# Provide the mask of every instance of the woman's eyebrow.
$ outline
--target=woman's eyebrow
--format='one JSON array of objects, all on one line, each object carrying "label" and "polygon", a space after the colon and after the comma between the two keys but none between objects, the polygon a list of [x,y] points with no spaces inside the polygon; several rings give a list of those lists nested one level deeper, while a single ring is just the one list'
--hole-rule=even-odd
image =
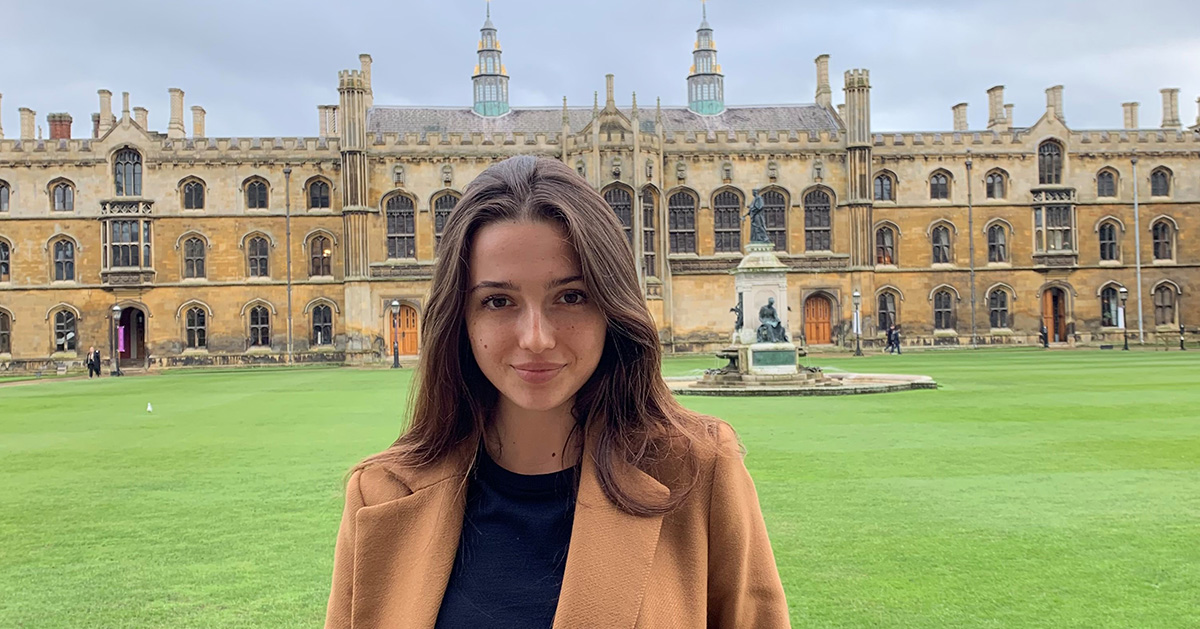
[{"label": "woman's eyebrow", "polygon": [[[495,281],[485,280],[478,283],[470,289],[470,293],[481,289],[493,289],[510,290],[514,291],[518,290],[517,286],[510,281]],[[576,275],[552,280],[547,283],[546,288],[551,289],[575,282],[583,281],[583,275]]]}]

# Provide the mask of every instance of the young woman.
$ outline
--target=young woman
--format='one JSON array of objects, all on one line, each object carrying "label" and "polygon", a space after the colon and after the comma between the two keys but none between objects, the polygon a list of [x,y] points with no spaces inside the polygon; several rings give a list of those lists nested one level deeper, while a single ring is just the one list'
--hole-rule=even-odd
[{"label": "young woman", "polygon": [[756,495],[733,430],[723,422],[691,412],[677,403],[660,375],[659,337],[637,281],[634,257],[619,223],[603,198],[569,168],[556,160],[521,156],[493,165],[472,182],[447,222],[421,327],[422,349],[409,425],[390,448],[361,462],[351,473],[337,542],[326,627],[450,628],[687,627],[771,628],[789,625],[786,602]]}]

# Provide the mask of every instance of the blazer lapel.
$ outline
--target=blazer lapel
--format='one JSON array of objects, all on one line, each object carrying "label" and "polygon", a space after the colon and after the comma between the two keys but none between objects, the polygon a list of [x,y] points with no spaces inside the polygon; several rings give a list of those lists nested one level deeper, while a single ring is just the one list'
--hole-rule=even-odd
[{"label": "blazer lapel", "polygon": [[[593,447],[586,446],[564,578],[553,627],[559,629],[582,627],[633,628],[637,621],[659,537],[663,516],[634,516],[621,511],[603,493],[596,472]],[[636,495],[664,499],[670,491],[651,476],[631,466],[625,466],[619,471],[622,480]]]},{"label": "blazer lapel", "polygon": [[426,469],[410,470],[390,468],[414,493],[397,499],[360,509],[357,514],[356,527],[353,626],[425,629],[434,626],[455,559],[462,526],[466,488],[462,480],[471,462],[466,453],[474,454],[474,447],[468,444],[453,456]]}]

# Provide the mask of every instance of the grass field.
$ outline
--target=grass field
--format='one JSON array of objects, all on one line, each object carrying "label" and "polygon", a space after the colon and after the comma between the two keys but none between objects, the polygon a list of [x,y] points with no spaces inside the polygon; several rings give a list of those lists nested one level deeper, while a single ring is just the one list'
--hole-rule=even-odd
[{"label": "grass field", "polygon": [[[683,398],[688,406],[728,419],[744,438],[796,627],[1200,627],[1200,352],[1052,352],[1017,350],[808,359],[829,369],[928,374],[940,381],[942,390],[837,398],[748,399]],[[396,435],[411,371],[308,369],[177,373],[133,378],[22,383],[0,387],[0,627],[317,627],[323,619],[345,470],[360,457],[385,447]],[[664,372],[676,376],[714,365],[710,358],[670,360]]]}]

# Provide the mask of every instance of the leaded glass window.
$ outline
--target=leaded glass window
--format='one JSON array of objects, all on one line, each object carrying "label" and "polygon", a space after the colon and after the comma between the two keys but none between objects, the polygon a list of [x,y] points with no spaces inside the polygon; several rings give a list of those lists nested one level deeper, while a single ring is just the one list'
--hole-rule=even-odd
[{"label": "leaded glass window", "polygon": [[1170,174],[1165,168],[1158,168],[1151,173],[1151,196],[1165,197],[1170,195]]},{"label": "leaded glass window", "polygon": [[1046,206],[1045,210],[1046,222],[1046,251],[1073,251],[1072,236],[1072,208],[1068,206]]},{"label": "leaded glass window", "polygon": [[387,225],[387,244],[388,258],[394,259],[405,258],[415,258],[415,217],[413,200],[408,196],[397,194],[388,199],[385,206],[385,210]]},{"label": "leaded glass window", "polygon": [[309,187],[309,208],[314,209],[326,209],[331,208],[330,187],[327,182],[318,180],[311,183]]},{"label": "leaded glass window", "polygon": [[805,222],[805,239],[806,251],[831,251],[831,201],[829,196],[825,191],[815,190],[808,193],[804,200]]},{"label": "leaded glass window", "polygon": [[316,236],[310,240],[310,276],[332,276],[331,267],[332,252],[329,238],[322,236]]},{"label": "leaded glass window", "polygon": [[1116,224],[1110,221],[1102,224],[1099,229],[1099,239],[1100,259],[1104,261],[1115,261],[1119,260],[1119,253],[1117,237],[1117,228]]},{"label": "leaded glass window", "polygon": [[75,279],[75,246],[73,242],[69,240],[63,239],[55,242],[53,249],[54,259],[54,279],[57,281],[67,281]]},{"label": "leaded glass window", "polygon": [[895,246],[895,233],[893,229],[887,226],[879,228],[876,232],[876,264],[881,265],[892,265],[896,264]]},{"label": "leaded glass window", "polygon": [[951,292],[947,290],[940,290],[934,294],[934,328],[940,330],[952,330],[955,326],[953,304],[953,297]]},{"label": "leaded glass window", "polygon": [[267,239],[262,237],[255,237],[250,239],[248,246],[248,265],[250,277],[269,277],[269,245]]},{"label": "leaded glass window", "polygon": [[440,241],[451,213],[459,200],[459,196],[454,193],[445,193],[437,198],[434,203],[434,219],[435,241],[435,249],[440,245]]},{"label": "leaded glass window", "polygon": [[991,328],[1009,328],[1008,293],[1001,289],[994,289],[989,295],[988,300]]},{"label": "leaded glass window", "polygon": [[877,316],[880,332],[885,332],[892,326],[897,324],[896,307],[896,294],[890,291],[879,292],[877,303]]},{"label": "leaded glass window", "polygon": [[1063,157],[1062,146],[1054,141],[1047,141],[1040,146],[1038,152],[1039,184],[1046,185],[1057,185],[1062,183]]},{"label": "leaded glass window", "polygon": [[11,319],[6,311],[0,311],[0,354],[11,353]]},{"label": "leaded glass window", "polygon": [[737,252],[741,250],[741,219],[740,211],[741,203],[739,195],[728,190],[716,194],[713,200],[714,216],[714,239],[716,252]]},{"label": "leaded glass window", "polygon": [[116,154],[114,169],[115,195],[120,196],[140,196],[142,185],[142,159],[140,153],[131,149],[123,149]]},{"label": "leaded glass window", "polygon": [[270,347],[270,311],[264,306],[255,306],[250,311],[250,345],[254,347]]},{"label": "leaded glass window", "polygon": [[894,183],[892,178],[886,174],[876,175],[874,182],[874,199],[877,201],[895,201],[894,190]]},{"label": "leaded glass window", "polygon": [[784,194],[776,190],[768,190],[762,194],[764,206],[764,216],[769,240],[773,243],[774,250],[780,252],[787,252],[787,203]]},{"label": "leaded glass window", "polygon": [[1171,224],[1164,220],[1155,223],[1152,228],[1153,244],[1154,260],[1169,260],[1173,259],[1173,228]]},{"label": "leaded glass window", "polygon": [[1119,296],[1118,289],[1112,286],[1107,286],[1101,292],[1101,325],[1105,327],[1117,327],[1120,321],[1119,316]]},{"label": "leaded glass window", "polygon": [[110,228],[110,267],[140,267],[140,252],[141,248],[139,222],[138,220],[114,220],[109,222]]},{"label": "leaded glass window", "polygon": [[189,238],[184,245],[184,278],[202,278],[206,276],[205,261],[206,263],[206,255],[205,244],[203,240],[199,238]]},{"label": "leaded glass window", "polygon": [[1115,184],[1115,175],[1110,171],[1105,170],[1100,172],[1097,176],[1097,197],[1116,197]]},{"label": "leaded glass window", "polygon": [[76,351],[77,347],[77,319],[73,311],[67,310],[60,310],[55,315],[54,323],[55,345],[55,351],[64,352]]},{"label": "leaded glass window", "polygon": [[1175,325],[1176,294],[1172,287],[1164,284],[1156,288],[1154,292],[1155,320],[1157,325]]},{"label": "leaded glass window", "polygon": [[187,311],[185,327],[186,329],[186,341],[188,349],[202,349],[206,348],[207,336],[207,315],[204,309],[197,307],[193,307]]},{"label": "leaded glass window", "polygon": [[58,183],[53,190],[53,198],[54,210],[59,211],[73,211],[74,193],[74,189],[69,183]]},{"label": "leaded glass window", "polygon": [[11,251],[9,244],[0,240],[0,282],[8,282],[11,278],[11,261],[10,257]]},{"label": "leaded glass window", "polygon": [[195,181],[191,181],[184,184],[183,192],[184,194],[184,209],[204,209],[205,205],[205,192],[203,183]]},{"label": "leaded glass window", "polygon": [[327,305],[319,305],[313,308],[312,315],[312,334],[311,341],[312,345],[328,345],[332,343],[332,308]]},{"label": "leaded glass window", "polygon": [[633,217],[632,196],[628,191],[620,187],[614,187],[604,191],[604,198],[617,217],[624,230],[627,240],[632,248],[632,227]]},{"label": "leaded glass window", "polygon": [[932,260],[934,264],[948,264],[951,262],[950,233],[948,228],[944,226],[936,226],[932,232]]},{"label": "leaded glass window", "polygon": [[987,230],[988,246],[988,261],[994,263],[1001,263],[1008,262],[1007,246],[1006,241],[1006,233],[1003,225],[993,225]]},{"label": "leaded glass window", "polygon": [[949,179],[947,175],[943,173],[935,173],[930,180],[930,198],[933,200],[947,200],[949,197]]},{"label": "leaded glass window", "polygon": [[642,197],[643,225],[643,273],[645,277],[658,277],[656,262],[656,233],[655,229],[656,223],[656,198],[654,192],[648,188],[643,190]]},{"label": "leaded glass window", "polygon": [[255,180],[247,184],[246,189],[246,200],[247,208],[252,209],[268,209],[269,203],[268,189],[266,183],[260,180]]},{"label": "leaded glass window", "polygon": [[0,181],[0,212],[5,212],[9,211],[10,197],[10,187],[6,182]]},{"label": "leaded glass window", "polygon": [[1006,197],[1005,184],[1006,182],[1003,174],[999,172],[993,172],[988,174],[985,180],[986,186],[986,194],[988,199],[1002,199]]},{"label": "leaded glass window", "polygon": [[696,198],[689,193],[680,191],[669,197],[668,206],[670,253],[696,253],[695,217],[697,202]]}]

